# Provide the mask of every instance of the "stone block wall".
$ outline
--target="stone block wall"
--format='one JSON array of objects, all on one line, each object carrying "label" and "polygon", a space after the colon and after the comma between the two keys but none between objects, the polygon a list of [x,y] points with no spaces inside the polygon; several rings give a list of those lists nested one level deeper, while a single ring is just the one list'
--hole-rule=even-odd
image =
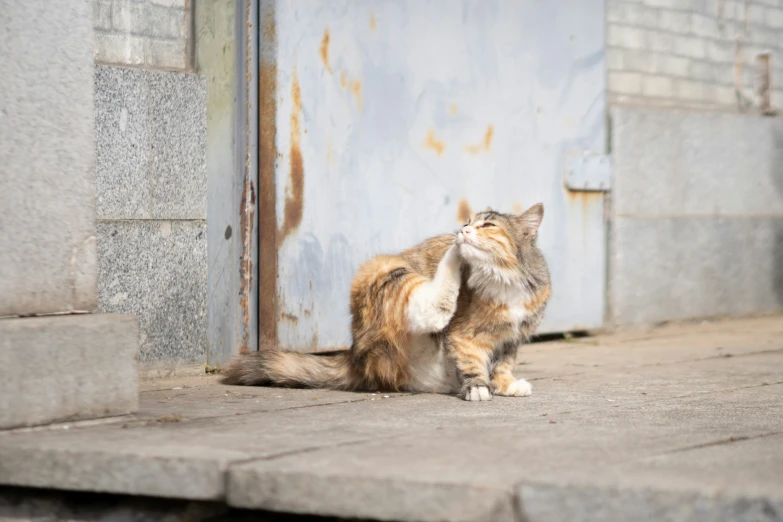
[{"label": "stone block wall", "polygon": [[618,324],[650,324],[664,321],[717,316],[739,316],[783,311],[783,119],[708,111],[616,106],[611,110],[613,173],[610,272],[611,323]]},{"label": "stone block wall", "polygon": [[181,371],[184,366],[198,367],[203,372],[205,360],[207,317],[207,258],[206,220],[207,214],[206,139],[206,83],[202,75],[107,66],[96,66],[95,101],[97,243],[99,260],[98,307],[101,312],[130,313],[138,315],[140,334],[140,360],[143,377]]},{"label": "stone block wall", "polygon": [[771,313],[783,310],[783,118],[760,116],[758,55],[769,52],[772,108],[783,109],[783,0],[607,0],[606,58],[613,167],[609,253],[609,323],[614,325],[647,324],[672,320]]},{"label": "stone block wall", "polygon": [[[772,105],[783,105],[783,0],[607,0],[606,60],[608,72],[609,102],[649,105],[749,110],[758,105],[755,95],[757,62],[756,56],[768,50],[772,57]],[[735,87],[740,90],[739,102]]]},{"label": "stone block wall", "polygon": [[93,22],[95,33],[95,61],[99,64],[121,65],[157,69],[188,71],[193,69],[193,59],[192,0],[93,0]]}]

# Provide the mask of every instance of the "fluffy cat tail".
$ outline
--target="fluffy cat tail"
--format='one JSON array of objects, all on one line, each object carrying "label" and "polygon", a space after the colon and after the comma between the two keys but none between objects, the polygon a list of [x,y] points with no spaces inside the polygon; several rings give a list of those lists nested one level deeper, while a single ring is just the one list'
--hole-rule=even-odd
[{"label": "fluffy cat tail", "polygon": [[326,388],[336,390],[354,390],[358,383],[351,366],[348,351],[326,355],[315,355],[279,350],[263,350],[238,356],[229,362],[221,382],[230,385],[263,385],[296,388]]}]

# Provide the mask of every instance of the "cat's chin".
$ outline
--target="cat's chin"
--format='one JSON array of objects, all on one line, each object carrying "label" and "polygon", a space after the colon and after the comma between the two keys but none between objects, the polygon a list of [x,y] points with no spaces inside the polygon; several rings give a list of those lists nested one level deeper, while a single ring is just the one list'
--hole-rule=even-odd
[{"label": "cat's chin", "polygon": [[475,263],[479,254],[479,252],[474,246],[466,244],[462,244],[459,248],[459,253],[464,262],[470,265]]},{"label": "cat's chin", "polygon": [[464,241],[459,244],[459,251],[462,257],[467,260],[474,259],[486,259],[487,253],[475,245],[466,241]]}]

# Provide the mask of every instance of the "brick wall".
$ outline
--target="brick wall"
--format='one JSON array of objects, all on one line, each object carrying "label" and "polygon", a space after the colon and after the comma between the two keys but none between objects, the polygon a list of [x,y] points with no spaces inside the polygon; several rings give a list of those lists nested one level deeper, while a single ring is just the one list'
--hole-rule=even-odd
[{"label": "brick wall", "polygon": [[192,70],[192,0],[93,0],[93,21],[95,32],[95,62],[101,64],[132,66],[156,69],[177,70]]},{"label": "brick wall", "polygon": [[[652,105],[750,110],[759,105],[755,93],[757,55],[765,50],[772,53],[772,106],[783,106],[783,0],[607,0],[607,27],[606,56],[610,102]],[[739,102],[735,85],[740,88]]]}]

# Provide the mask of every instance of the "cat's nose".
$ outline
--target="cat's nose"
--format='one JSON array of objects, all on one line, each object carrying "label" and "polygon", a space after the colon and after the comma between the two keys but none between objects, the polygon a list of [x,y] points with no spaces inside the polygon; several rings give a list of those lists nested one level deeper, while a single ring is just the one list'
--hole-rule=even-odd
[{"label": "cat's nose", "polygon": [[461,231],[464,235],[469,236],[475,233],[475,230],[470,226],[464,226]]}]

